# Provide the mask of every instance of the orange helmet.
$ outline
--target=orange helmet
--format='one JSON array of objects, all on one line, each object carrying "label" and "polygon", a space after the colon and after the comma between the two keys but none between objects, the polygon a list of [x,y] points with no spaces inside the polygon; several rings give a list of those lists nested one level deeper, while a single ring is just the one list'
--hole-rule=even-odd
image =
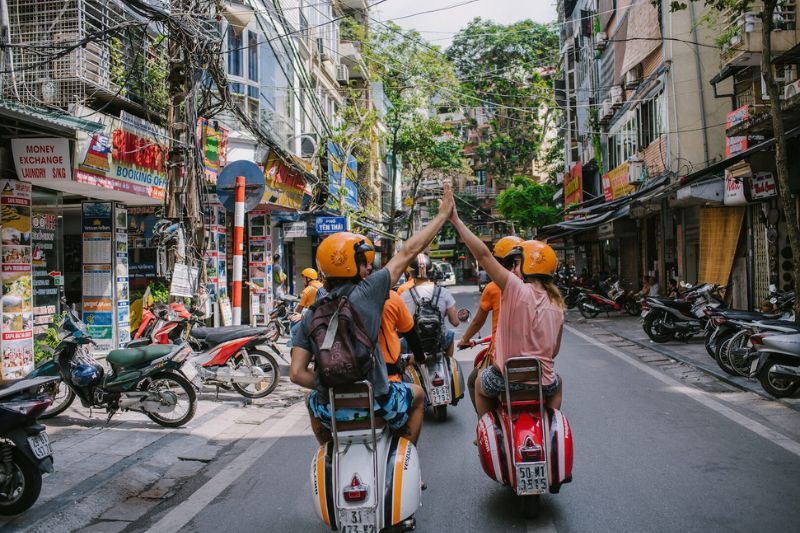
[{"label": "orange helmet", "polygon": [[348,232],[339,232],[326,237],[320,244],[317,250],[316,259],[318,269],[328,278],[349,278],[358,275],[358,265],[356,259],[357,254],[363,253],[368,263],[373,263],[375,255],[374,247],[369,239],[361,235]]},{"label": "orange helmet", "polygon": [[316,280],[318,279],[318,275],[317,271],[312,268],[307,268],[302,271],[301,275],[306,278],[308,278],[312,280]]},{"label": "orange helmet", "polygon": [[515,247],[510,254],[522,256],[522,275],[526,276],[539,275],[550,276],[554,275],[558,265],[558,260],[555,252],[552,247],[542,241],[534,240],[527,240]]},{"label": "orange helmet", "polygon": [[495,245],[493,251],[493,255],[498,258],[501,259],[505,258],[508,253],[515,247],[524,241],[524,240],[517,236],[507,236],[500,239]]}]

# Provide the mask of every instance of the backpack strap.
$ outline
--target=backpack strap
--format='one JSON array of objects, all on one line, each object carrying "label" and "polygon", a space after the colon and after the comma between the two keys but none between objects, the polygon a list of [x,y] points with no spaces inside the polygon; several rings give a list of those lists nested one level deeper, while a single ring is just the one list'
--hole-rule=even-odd
[{"label": "backpack strap", "polygon": [[441,293],[442,288],[438,285],[436,285],[434,291],[432,302],[434,307],[438,307],[438,303]]},{"label": "backpack strap", "polygon": [[[322,346],[321,345],[320,350],[329,350],[332,348],[338,328],[339,322],[339,308],[331,317],[330,322],[325,335]],[[343,304],[345,300],[342,300],[339,307]]]},{"label": "backpack strap", "polygon": [[421,304],[418,293],[417,294],[416,286],[409,288],[409,292],[414,302],[416,307],[419,308]]}]

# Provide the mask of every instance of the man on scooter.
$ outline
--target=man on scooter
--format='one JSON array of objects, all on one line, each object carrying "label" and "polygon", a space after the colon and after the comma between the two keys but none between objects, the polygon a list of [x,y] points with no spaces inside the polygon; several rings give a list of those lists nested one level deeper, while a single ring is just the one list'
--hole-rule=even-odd
[{"label": "man on scooter", "polygon": [[[467,381],[468,390],[474,407],[475,405],[475,382],[480,371],[493,363],[494,343],[500,313],[501,301],[501,290],[495,282],[491,280],[480,295],[479,307],[474,317],[457,345],[461,349],[471,347],[470,340],[483,326],[490,311],[492,315],[491,331],[493,340],[483,360],[474,367]],[[505,258],[513,248],[524,241],[518,236],[506,236],[497,241],[493,250],[493,256],[510,271],[513,266],[513,261],[505,262]]]},{"label": "man on scooter", "polygon": [[[363,236],[345,232],[331,235],[320,244],[317,251],[317,267],[326,277],[325,289],[334,297],[349,293],[348,300],[357,313],[374,346],[372,353],[374,365],[365,378],[371,383],[375,397],[375,410],[393,430],[404,431],[411,442],[416,443],[420,433],[423,415],[423,392],[419,387],[399,382],[390,382],[378,341],[383,309],[391,288],[399,279],[405,268],[437,235],[452,211],[454,203],[451,185],[447,181],[444,186],[444,194],[437,216],[419,232],[413,235],[387,264],[385,268],[372,272],[374,249]],[[312,390],[307,399],[312,428],[321,444],[330,440],[330,410],[328,404],[328,391],[320,382],[314,370],[309,367],[314,357],[310,331],[313,313],[307,313],[293,339],[292,357],[289,374],[292,382]],[[348,420],[356,414],[343,409],[337,411],[337,419]]]}]

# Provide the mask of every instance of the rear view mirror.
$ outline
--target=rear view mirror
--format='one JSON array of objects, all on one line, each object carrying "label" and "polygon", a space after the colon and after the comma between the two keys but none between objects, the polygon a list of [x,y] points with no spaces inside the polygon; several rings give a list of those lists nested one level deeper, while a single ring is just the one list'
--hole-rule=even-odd
[{"label": "rear view mirror", "polygon": [[469,310],[465,308],[458,310],[457,316],[458,318],[461,323],[467,322],[470,318],[471,314]]}]

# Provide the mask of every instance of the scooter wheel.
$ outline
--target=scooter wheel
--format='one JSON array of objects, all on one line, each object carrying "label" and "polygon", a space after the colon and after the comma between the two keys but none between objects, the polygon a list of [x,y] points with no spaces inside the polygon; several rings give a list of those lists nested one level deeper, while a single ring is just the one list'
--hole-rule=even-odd
[{"label": "scooter wheel", "polygon": [[528,495],[519,497],[522,514],[529,519],[533,519],[537,517],[540,511],[541,497],[538,495]]},{"label": "scooter wheel", "polygon": [[596,317],[599,313],[599,310],[592,309],[588,303],[584,301],[578,303],[579,310],[582,316],[587,319],[591,319]]},{"label": "scooter wheel", "polygon": [[800,387],[800,379],[793,380],[789,378],[785,378],[774,375],[771,371],[772,367],[779,363],[778,361],[772,360],[766,363],[758,373],[758,379],[765,391],[774,397],[779,398],[792,397]]},{"label": "scooter wheel", "polygon": [[444,422],[447,418],[447,405],[440,405],[432,407],[433,414],[436,421],[440,422]]},{"label": "scooter wheel", "polygon": [[59,381],[56,386],[53,403],[37,418],[42,419],[46,419],[54,417],[65,411],[73,402],[75,398],[75,394],[69,386],[62,381]]},{"label": "scooter wheel", "polygon": [[[265,375],[264,380],[257,384],[243,386],[233,382],[233,388],[240,394],[248,398],[255,399],[265,397],[275,390],[279,382],[280,375],[278,363],[270,354],[260,350],[253,350],[248,352],[255,365],[263,371]],[[237,361],[237,363],[241,362],[241,356]]]},{"label": "scooter wheel", "polygon": [[42,476],[38,466],[34,463],[18,449],[14,446],[12,454],[12,475],[15,479],[9,483],[8,493],[0,495],[0,515],[9,516],[20,514],[30,508],[37,500],[41,491],[42,481]]},{"label": "scooter wheel", "polygon": [[665,315],[666,314],[662,311],[651,312],[644,318],[643,328],[649,338],[655,342],[660,343],[666,342],[674,338],[674,332],[666,329],[661,323]]}]

